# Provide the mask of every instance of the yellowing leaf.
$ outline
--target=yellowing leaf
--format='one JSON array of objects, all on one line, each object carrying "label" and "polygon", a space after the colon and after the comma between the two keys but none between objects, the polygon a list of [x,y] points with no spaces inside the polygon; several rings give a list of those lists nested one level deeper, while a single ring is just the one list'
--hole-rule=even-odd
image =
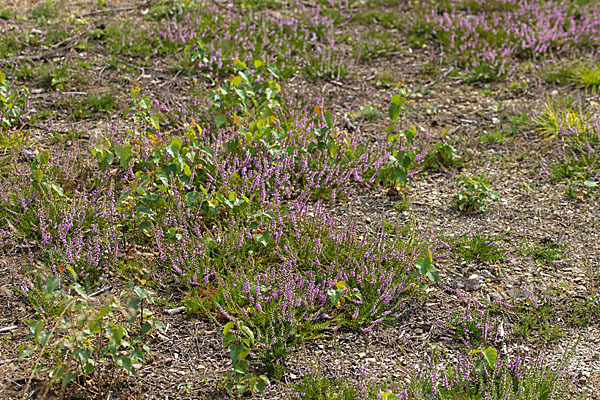
[{"label": "yellowing leaf", "polygon": [[254,60],[254,67],[258,69],[259,68],[263,65],[264,65],[263,61],[261,60]]},{"label": "yellowing leaf", "polygon": [[347,285],[345,281],[336,281],[336,287],[339,289],[343,289],[347,288]]},{"label": "yellowing leaf", "polygon": [[322,107],[318,106],[315,106],[314,110],[317,115],[321,115],[322,111]]},{"label": "yellowing leaf", "polygon": [[233,115],[232,117],[234,121],[235,124],[238,125],[241,123],[242,119],[242,118],[236,115]]},{"label": "yellowing leaf", "polygon": [[242,77],[241,76],[237,76],[232,79],[231,80],[232,84],[236,86],[240,85],[242,81]]},{"label": "yellowing leaf", "polygon": [[246,68],[248,66],[245,63],[240,60],[236,58],[233,62],[234,64],[234,65],[238,66],[242,68]]}]

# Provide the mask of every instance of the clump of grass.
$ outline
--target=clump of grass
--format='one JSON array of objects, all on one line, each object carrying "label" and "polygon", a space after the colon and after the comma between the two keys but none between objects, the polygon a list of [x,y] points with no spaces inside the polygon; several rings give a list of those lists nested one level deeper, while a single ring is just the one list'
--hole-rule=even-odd
[{"label": "clump of grass", "polygon": [[510,140],[501,129],[495,129],[488,132],[487,130],[483,130],[482,134],[479,139],[482,143],[486,143],[490,144],[494,143],[499,144],[506,142]]},{"label": "clump of grass", "polygon": [[15,11],[10,8],[0,8],[0,19],[8,20],[13,17],[14,13],[14,12]]},{"label": "clump of grass", "polygon": [[549,238],[545,238],[538,242],[525,242],[518,250],[523,254],[532,256],[536,262],[546,265],[550,265],[554,263],[559,262],[562,260],[564,253],[564,245],[560,244]]},{"label": "clump of grass", "polygon": [[471,237],[464,236],[460,236],[453,239],[452,252],[455,256],[466,262],[471,261],[480,261],[485,262],[502,260],[505,256],[505,252],[500,242],[504,235],[501,235],[489,237],[477,234]]},{"label": "clump of grass", "polygon": [[372,104],[364,106],[361,106],[356,116],[360,119],[371,121],[375,121],[380,119],[383,118],[383,114],[379,111],[377,105]]},{"label": "clump of grass", "polygon": [[568,181],[571,186],[578,186],[585,191],[592,191],[597,186],[600,172],[600,120],[597,113],[597,108],[591,109],[583,104],[573,102],[562,108],[551,105],[551,101],[547,101],[546,108],[536,120],[539,128],[546,137],[553,138],[558,142],[556,149],[559,159],[551,165],[544,164],[547,173],[551,175],[557,181]]},{"label": "clump of grass", "polygon": [[543,137],[546,139],[551,139],[557,137],[561,130],[567,127],[579,131],[583,131],[587,129],[586,125],[589,118],[589,114],[585,108],[572,97],[557,96],[552,98],[548,97],[546,101],[544,109],[533,121]]},{"label": "clump of grass", "polygon": [[58,15],[58,8],[57,4],[52,0],[45,0],[36,6],[31,12],[32,17],[41,22],[54,18]]},{"label": "clump of grass", "polygon": [[398,83],[402,81],[402,76],[396,72],[391,70],[381,70],[383,71],[378,71],[375,77],[375,82],[377,86],[395,87]]},{"label": "clump of grass", "polygon": [[85,98],[75,104],[69,118],[72,119],[82,119],[89,118],[97,114],[114,110],[116,106],[116,98],[114,94],[109,92],[97,95],[92,93],[88,93]]},{"label": "clump of grass", "polygon": [[389,33],[384,33],[376,29],[372,29],[360,35],[362,36],[355,45],[355,57],[360,61],[364,61],[381,57],[386,57],[399,54],[402,48],[397,39],[390,37]]},{"label": "clump of grass", "polygon": [[592,66],[585,64],[580,64],[574,71],[570,79],[577,84],[592,90],[592,92],[596,93],[600,87],[600,65],[596,65]]}]

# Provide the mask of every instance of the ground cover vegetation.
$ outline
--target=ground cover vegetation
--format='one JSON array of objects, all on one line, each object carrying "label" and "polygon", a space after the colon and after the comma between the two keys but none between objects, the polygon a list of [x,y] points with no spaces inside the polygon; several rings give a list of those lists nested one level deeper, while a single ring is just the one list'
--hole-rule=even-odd
[{"label": "ground cover vegetation", "polygon": [[24,6],[15,1],[0,5],[0,301],[0,392],[3,398],[184,398],[373,399],[594,399],[600,378],[599,218],[600,144],[598,48],[600,41],[600,7],[593,1],[536,1],[496,0],[416,1],[158,0],[145,2],[44,0]]}]

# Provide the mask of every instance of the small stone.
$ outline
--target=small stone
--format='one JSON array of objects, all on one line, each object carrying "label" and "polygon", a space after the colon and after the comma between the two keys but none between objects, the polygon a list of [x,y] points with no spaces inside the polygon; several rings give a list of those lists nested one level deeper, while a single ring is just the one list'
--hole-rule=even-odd
[{"label": "small stone", "polygon": [[360,352],[359,354],[358,352],[358,357],[361,358],[365,358],[367,355],[367,353],[365,352]]},{"label": "small stone", "polygon": [[479,290],[481,287],[481,285],[478,278],[475,278],[471,279],[464,280],[463,283],[465,290],[470,292],[473,291]]},{"label": "small stone", "polygon": [[290,379],[294,380],[298,379],[298,376],[292,373],[289,374]]},{"label": "small stone", "polygon": [[489,295],[490,301],[498,300],[502,300],[503,299],[503,295],[501,293],[497,292],[490,292]]},{"label": "small stone", "polygon": [[0,286],[0,296],[3,296],[8,298],[12,297],[13,294],[12,290],[9,289],[7,285],[4,285]]},{"label": "small stone", "polygon": [[369,363],[375,363],[378,361],[374,358],[366,358],[365,361]]}]

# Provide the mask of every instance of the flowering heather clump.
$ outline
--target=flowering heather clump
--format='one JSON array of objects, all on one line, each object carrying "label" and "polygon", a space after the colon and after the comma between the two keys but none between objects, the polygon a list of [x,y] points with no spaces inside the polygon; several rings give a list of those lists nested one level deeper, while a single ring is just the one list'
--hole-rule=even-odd
[{"label": "flowering heather clump", "polygon": [[203,8],[173,16],[159,23],[159,26],[148,34],[148,40],[158,40],[160,44],[155,51],[166,53],[180,53],[182,58],[182,66],[192,72],[198,71],[221,74],[231,70],[231,60],[238,59],[249,63],[256,59],[277,65],[283,76],[288,77],[300,70],[306,69],[310,75],[320,77],[326,72],[323,66],[327,65],[333,72],[331,78],[342,79],[343,62],[334,53],[335,40],[331,32],[334,23],[326,16],[321,15],[318,7],[312,17],[305,14],[295,17],[276,16],[252,12],[241,14],[216,8]]},{"label": "flowering heather clump", "polygon": [[501,400],[518,399],[568,399],[573,395],[569,392],[576,376],[568,373],[566,360],[575,347],[571,347],[565,354],[557,367],[551,367],[542,356],[534,358],[521,354],[510,357],[498,354],[494,348],[480,349],[472,352],[477,357],[467,357],[459,356],[455,363],[440,371],[433,362],[429,365],[407,372],[410,378],[408,385],[400,384],[398,389],[392,394],[388,392],[382,396],[387,399],[434,399],[438,400],[459,398]]},{"label": "flowering heather clump", "polygon": [[503,2],[480,0],[467,3],[466,9],[458,10],[443,3],[437,3],[433,6],[414,4],[416,15],[410,18],[411,29],[417,34],[424,34],[440,43],[451,58],[462,67],[467,69],[478,79],[496,79],[511,72],[511,65],[515,59],[536,59],[549,55],[562,54],[582,48],[593,48],[600,43],[600,7],[590,5],[580,6],[575,3],[558,1],[518,1],[510,0]]}]

